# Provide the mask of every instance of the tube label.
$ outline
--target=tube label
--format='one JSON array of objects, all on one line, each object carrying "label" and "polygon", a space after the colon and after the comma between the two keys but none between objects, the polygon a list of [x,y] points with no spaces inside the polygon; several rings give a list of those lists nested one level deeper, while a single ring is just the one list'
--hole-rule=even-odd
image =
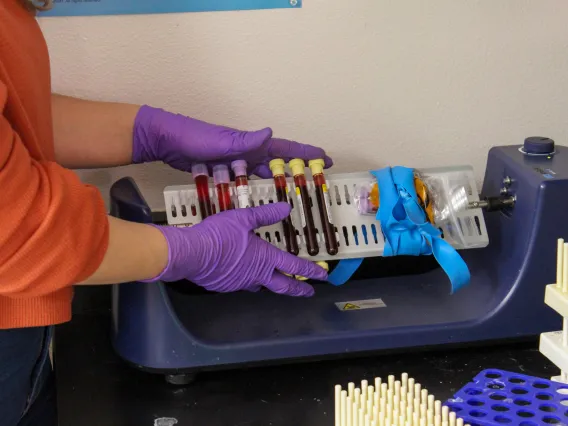
[{"label": "tube label", "polygon": [[302,228],[307,226],[306,225],[306,221],[305,217],[304,208],[301,196],[300,190],[297,186],[295,190],[297,197],[298,207],[300,212]]},{"label": "tube label", "polygon": [[333,222],[330,205],[331,206],[327,185],[325,184],[322,185],[324,199],[325,209],[327,214],[328,220],[330,224],[333,224]]},{"label": "tube label", "polygon": [[251,207],[250,200],[250,194],[248,185],[241,185],[236,187],[237,191],[237,196],[239,207],[240,208],[247,208]]}]

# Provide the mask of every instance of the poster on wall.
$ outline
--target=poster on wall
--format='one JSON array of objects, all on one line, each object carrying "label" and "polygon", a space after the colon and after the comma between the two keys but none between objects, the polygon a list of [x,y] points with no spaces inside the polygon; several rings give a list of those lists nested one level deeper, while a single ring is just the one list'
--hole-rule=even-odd
[{"label": "poster on wall", "polygon": [[54,6],[51,10],[41,13],[40,16],[83,16],[106,15],[145,14],[220,11],[266,9],[300,8],[302,0],[54,0]]}]

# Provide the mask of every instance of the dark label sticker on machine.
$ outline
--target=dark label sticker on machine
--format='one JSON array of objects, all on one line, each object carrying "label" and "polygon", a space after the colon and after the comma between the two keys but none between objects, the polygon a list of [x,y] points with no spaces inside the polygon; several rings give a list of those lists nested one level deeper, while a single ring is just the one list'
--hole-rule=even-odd
[{"label": "dark label sticker on machine", "polygon": [[340,311],[351,311],[367,309],[382,308],[386,307],[386,305],[380,297],[375,299],[359,300],[355,301],[337,302],[335,304]]}]

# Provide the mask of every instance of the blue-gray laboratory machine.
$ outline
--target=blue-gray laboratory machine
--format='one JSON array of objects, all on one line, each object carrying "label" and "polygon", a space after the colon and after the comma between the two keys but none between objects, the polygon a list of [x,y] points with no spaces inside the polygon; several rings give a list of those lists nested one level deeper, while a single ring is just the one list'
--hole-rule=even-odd
[{"label": "blue-gray laboratory machine", "polygon": [[[452,294],[449,290],[448,278],[433,256],[367,256],[348,282],[340,286],[315,282],[316,295],[310,298],[295,298],[276,295],[268,291],[221,294],[207,292],[188,282],[164,283],[131,283],[113,286],[113,345],[119,356],[137,368],[164,375],[171,383],[187,383],[196,372],[210,369],[354,355],[387,350],[402,350],[447,345],[460,345],[505,339],[529,337],[561,328],[559,317],[543,303],[546,285],[555,282],[556,239],[568,236],[568,148],[556,144],[549,138],[531,137],[518,145],[493,147],[489,152],[482,190],[477,199],[478,217],[471,232],[487,232],[488,242],[485,247],[458,251],[470,272],[469,284]],[[116,182],[111,189],[111,214],[122,219],[145,223],[166,223],[164,212],[152,212],[132,178],[125,178]],[[349,236],[339,232],[341,243],[366,244],[359,231],[349,229]],[[366,304],[369,309],[349,309],[349,304],[360,307]],[[330,260],[331,274],[339,262]]]}]

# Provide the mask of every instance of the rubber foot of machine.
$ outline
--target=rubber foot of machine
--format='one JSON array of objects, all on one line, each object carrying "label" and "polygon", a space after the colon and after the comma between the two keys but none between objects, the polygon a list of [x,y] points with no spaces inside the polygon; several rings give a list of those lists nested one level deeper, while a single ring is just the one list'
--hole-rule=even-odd
[{"label": "rubber foot of machine", "polygon": [[185,386],[190,384],[195,381],[196,375],[194,374],[172,374],[170,375],[166,375],[165,378],[166,382],[171,385],[181,386]]}]

